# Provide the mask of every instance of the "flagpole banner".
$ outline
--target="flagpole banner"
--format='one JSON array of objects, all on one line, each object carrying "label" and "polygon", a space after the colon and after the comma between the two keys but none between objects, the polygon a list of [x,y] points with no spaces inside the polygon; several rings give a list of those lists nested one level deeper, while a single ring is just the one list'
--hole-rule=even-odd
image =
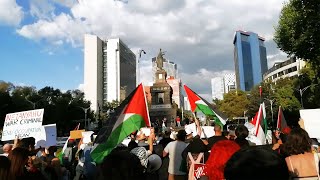
[{"label": "flagpole banner", "polygon": [[206,115],[209,116],[213,116],[214,118],[215,123],[220,124],[218,125],[224,126],[226,123],[226,119],[228,118],[222,118],[223,114],[220,112],[215,108],[208,102],[193,91],[188,87],[189,86],[184,85],[185,91],[187,95],[190,105],[192,112],[201,112]]},{"label": "flagpole banner", "polygon": [[6,141],[16,139],[14,138],[19,138],[36,137],[38,133],[42,131],[42,125],[43,119],[44,109],[35,109],[37,110],[32,110],[13,113],[7,114],[5,120],[3,128],[2,139],[2,141]]},{"label": "flagpole banner", "polygon": [[319,131],[320,123],[319,119],[320,115],[320,109],[302,109],[304,110],[300,110],[300,116],[302,120],[303,118],[304,126],[305,130],[306,130],[311,138],[320,138],[320,129]]},{"label": "flagpole banner", "polygon": [[91,153],[91,156],[94,162],[98,163],[102,162],[105,156],[106,156],[119,144],[128,136],[133,132],[138,130],[143,127],[150,127],[150,122],[146,99],[145,96],[145,92],[141,83],[121,104],[118,108],[115,109],[115,112],[112,117],[108,120],[109,124],[101,129],[100,130],[96,138],[94,148]]}]

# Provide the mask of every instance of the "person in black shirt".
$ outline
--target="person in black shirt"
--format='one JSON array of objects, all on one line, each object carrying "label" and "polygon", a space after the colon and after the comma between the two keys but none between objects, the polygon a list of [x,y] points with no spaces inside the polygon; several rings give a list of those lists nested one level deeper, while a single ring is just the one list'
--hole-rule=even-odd
[{"label": "person in black shirt", "polygon": [[240,125],[236,127],[235,131],[236,137],[235,142],[242,148],[248,147],[249,145],[249,143],[247,139],[245,138],[248,136],[249,132],[246,126],[242,125]]},{"label": "person in black shirt", "polygon": [[208,142],[207,147],[208,151],[210,151],[213,145],[217,142],[221,140],[227,140],[227,138],[226,137],[222,135],[222,127],[220,125],[216,124],[214,124],[214,127],[215,135],[209,138],[208,137]]}]

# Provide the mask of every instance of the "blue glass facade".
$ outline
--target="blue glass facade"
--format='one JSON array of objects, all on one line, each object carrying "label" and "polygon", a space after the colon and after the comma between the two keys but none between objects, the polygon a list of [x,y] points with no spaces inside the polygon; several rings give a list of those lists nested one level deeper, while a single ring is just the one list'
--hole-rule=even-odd
[{"label": "blue glass facade", "polygon": [[250,32],[237,31],[234,38],[234,57],[236,77],[237,89],[240,89],[244,91],[250,91],[254,85],[259,84],[262,80],[262,76],[267,70],[267,64],[266,49],[264,45],[264,40],[254,33]]}]

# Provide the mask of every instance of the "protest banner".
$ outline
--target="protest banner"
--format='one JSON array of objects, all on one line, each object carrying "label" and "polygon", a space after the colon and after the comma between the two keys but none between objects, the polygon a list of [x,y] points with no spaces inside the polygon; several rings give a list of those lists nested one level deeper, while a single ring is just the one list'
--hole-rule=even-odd
[{"label": "protest banner", "polygon": [[82,132],[86,131],[84,130],[72,130],[74,131],[70,131],[70,139],[81,139],[82,137]]},{"label": "protest banner", "polygon": [[48,124],[50,125],[46,125],[42,126],[41,131],[42,132],[38,133],[37,137],[35,137],[36,144],[35,147],[46,147],[55,146],[57,141],[56,124]]},{"label": "protest banner", "polygon": [[311,138],[320,138],[320,130],[319,132],[320,123],[319,119],[320,115],[320,109],[303,109],[301,110],[300,111],[300,115],[301,119],[303,119],[304,128],[308,133]]},{"label": "protest banner", "polygon": [[37,110],[33,110],[18,112],[7,114],[5,120],[3,128],[2,137],[2,141],[6,141],[15,139],[16,138],[22,139],[23,138],[32,137],[36,137],[39,132],[41,132],[41,130],[43,119],[44,109],[35,109]]}]

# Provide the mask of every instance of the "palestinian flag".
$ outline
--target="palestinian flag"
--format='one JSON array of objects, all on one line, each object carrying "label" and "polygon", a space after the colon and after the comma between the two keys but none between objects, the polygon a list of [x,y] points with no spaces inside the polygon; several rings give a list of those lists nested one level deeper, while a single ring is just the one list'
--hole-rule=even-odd
[{"label": "palestinian flag", "polygon": [[277,123],[277,129],[281,131],[282,133],[283,131],[286,127],[288,127],[286,120],[283,114],[283,112],[281,106],[279,106],[278,116]]},{"label": "palestinian flag", "polygon": [[[61,164],[63,164],[63,162],[64,152],[67,147],[67,145],[70,139],[70,136],[69,136],[64,145],[62,149],[60,147],[56,153],[56,155],[60,161]],[[74,130],[79,130],[80,126],[80,123],[78,123],[78,124],[75,128]]]},{"label": "palestinian flag", "polygon": [[95,141],[97,145],[91,153],[91,156],[94,162],[98,163],[102,162],[105,156],[106,156],[119,144],[128,136],[133,132],[141,128],[146,126],[150,127],[150,122],[149,113],[147,107],[147,101],[146,101],[144,88],[142,84],[140,84],[121,104],[115,111],[113,115],[109,120],[109,125],[101,129],[98,134]]},{"label": "palestinian flag", "polygon": [[209,103],[185,85],[184,86],[185,90],[187,94],[190,105],[192,112],[197,112],[201,111],[204,114],[208,116],[213,116],[215,120],[215,122],[221,125],[222,126],[226,124],[226,120],[221,117],[221,116],[217,114],[217,110],[214,110],[214,109],[210,103]]},{"label": "palestinian flag", "polygon": [[260,104],[259,110],[256,114],[251,123],[255,126],[254,133],[256,137],[260,140],[262,145],[265,144],[266,144],[266,140],[267,128],[266,120],[265,107],[263,102],[262,104]]}]

